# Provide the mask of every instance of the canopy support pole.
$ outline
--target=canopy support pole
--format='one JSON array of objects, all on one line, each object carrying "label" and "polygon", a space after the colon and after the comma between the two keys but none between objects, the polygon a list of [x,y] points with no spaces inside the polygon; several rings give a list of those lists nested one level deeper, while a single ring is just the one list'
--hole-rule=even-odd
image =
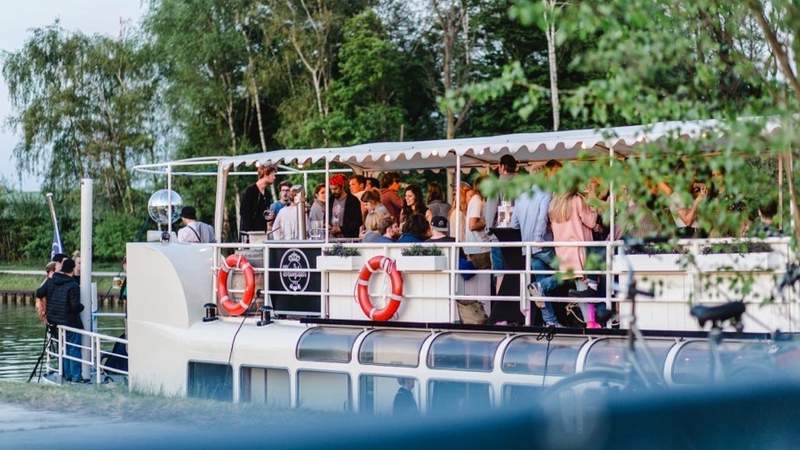
[{"label": "canopy support pole", "polygon": [[168,194],[167,217],[168,222],[167,229],[168,234],[170,237],[170,241],[172,238],[172,214],[173,210],[172,203],[172,166],[171,164],[167,166],[167,186]]},{"label": "canopy support pole", "polygon": [[[461,218],[461,169],[461,156],[455,151],[456,159],[455,186],[454,185],[455,199],[454,204],[451,209],[455,211],[455,227],[453,228],[455,236],[452,236],[457,244],[460,242]],[[451,247],[452,252],[450,256],[450,264],[451,268],[450,281],[450,291],[451,295],[449,300],[450,322],[455,322],[457,315],[457,306],[454,298],[456,294],[458,274],[456,272],[460,266],[459,262],[460,254],[458,245]]]},{"label": "canopy support pole", "polygon": [[328,156],[326,154],[325,159],[325,175],[326,197],[325,210],[324,208],[325,216],[325,223],[324,227],[325,231],[325,243],[328,244],[329,242],[329,228],[330,220],[329,215],[330,207],[329,203],[331,198],[330,195],[330,183],[329,185],[330,177],[330,164]]},{"label": "canopy support pole", "polygon": [[224,219],[224,201],[226,194],[227,179],[228,173],[228,169],[225,169],[223,164],[219,163],[217,171],[217,179],[214,220],[215,238],[217,243],[222,243],[222,231]]},{"label": "canopy support pole", "polygon": [[[613,259],[611,242],[615,240],[616,236],[615,209],[615,200],[614,184],[612,180],[609,184],[609,199],[608,199],[610,211],[609,228],[609,234],[606,240],[606,250],[605,254],[606,258],[605,264],[606,270],[606,291],[604,295],[606,300],[606,307],[610,310],[612,307],[611,296],[613,292],[613,282],[612,269]],[[613,165],[615,155],[612,146],[608,148],[609,157],[609,170]]]}]

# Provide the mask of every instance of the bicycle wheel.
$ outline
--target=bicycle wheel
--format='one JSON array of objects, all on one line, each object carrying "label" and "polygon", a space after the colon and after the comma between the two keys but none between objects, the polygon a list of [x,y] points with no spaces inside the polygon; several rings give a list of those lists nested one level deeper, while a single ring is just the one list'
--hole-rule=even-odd
[{"label": "bicycle wheel", "polygon": [[571,441],[570,445],[578,445],[586,439],[591,439],[597,433],[602,431],[603,410],[608,398],[629,390],[631,386],[626,373],[617,369],[594,369],[579,373],[561,380],[553,385],[544,392],[541,398],[541,404],[550,421],[549,432],[551,436],[560,436],[560,440],[568,436]]}]

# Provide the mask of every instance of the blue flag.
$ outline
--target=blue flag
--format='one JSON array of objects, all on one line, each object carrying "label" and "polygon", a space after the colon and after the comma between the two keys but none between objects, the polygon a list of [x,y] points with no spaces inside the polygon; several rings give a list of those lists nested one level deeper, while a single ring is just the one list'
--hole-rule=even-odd
[{"label": "blue flag", "polygon": [[58,227],[57,222],[54,225],[54,233],[52,242],[50,259],[52,260],[55,255],[59,253],[64,253],[63,247]]}]

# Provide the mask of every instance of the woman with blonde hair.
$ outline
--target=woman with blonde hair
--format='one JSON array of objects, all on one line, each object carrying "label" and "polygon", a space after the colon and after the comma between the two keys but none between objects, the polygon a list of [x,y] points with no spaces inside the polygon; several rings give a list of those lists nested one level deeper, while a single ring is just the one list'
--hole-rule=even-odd
[{"label": "woman with blonde hair", "polygon": [[[549,208],[549,215],[554,241],[570,242],[593,241],[592,231],[599,226],[598,213],[588,205],[582,194],[578,193],[577,189],[573,189],[569,193],[556,195],[552,198]],[[587,279],[585,275],[573,273],[578,271],[582,271],[586,269],[587,252],[585,247],[559,247],[555,249],[562,280],[568,280],[577,286],[581,282],[589,286],[585,291],[592,296],[597,296],[597,286],[596,281]],[[588,328],[599,328],[596,318],[595,305],[582,303],[580,305]]]}]

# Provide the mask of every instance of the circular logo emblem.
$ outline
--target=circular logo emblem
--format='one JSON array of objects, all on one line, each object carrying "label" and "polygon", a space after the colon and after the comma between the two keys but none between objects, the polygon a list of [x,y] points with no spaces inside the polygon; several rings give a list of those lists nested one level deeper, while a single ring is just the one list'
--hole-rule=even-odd
[{"label": "circular logo emblem", "polygon": [[280,280],[283,287],[286,291],[301,292],[307,289],[310,279],[310,273],[306,271],[310,267],[309,262],[305,254],[298,249],[288,249],[282,256],[280,262],[280,267],[282,270],[280,273]]}]

